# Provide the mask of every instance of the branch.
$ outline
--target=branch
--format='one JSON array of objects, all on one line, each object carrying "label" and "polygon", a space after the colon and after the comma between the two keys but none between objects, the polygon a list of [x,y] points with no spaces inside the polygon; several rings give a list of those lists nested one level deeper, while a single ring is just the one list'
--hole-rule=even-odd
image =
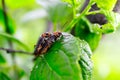
[{"label": "branch", "polygon": [[21,53],[31,55],[33,55],[33,53],[23,51],[19,50],[15,50],[11,49],[3,48],[0,47],[0,50],[5,51],[8,53]]}]

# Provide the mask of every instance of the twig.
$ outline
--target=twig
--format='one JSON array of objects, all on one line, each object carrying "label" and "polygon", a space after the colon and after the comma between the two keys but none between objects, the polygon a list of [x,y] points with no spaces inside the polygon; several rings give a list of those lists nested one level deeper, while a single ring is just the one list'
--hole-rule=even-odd
[{"label": "twig", "polygon": [[0,50],[6,51],[8,53],[21,53],[31,55],[33,55],[33,53],[23,51],[19,50],[16,50],[4,48],[0,48]]}]

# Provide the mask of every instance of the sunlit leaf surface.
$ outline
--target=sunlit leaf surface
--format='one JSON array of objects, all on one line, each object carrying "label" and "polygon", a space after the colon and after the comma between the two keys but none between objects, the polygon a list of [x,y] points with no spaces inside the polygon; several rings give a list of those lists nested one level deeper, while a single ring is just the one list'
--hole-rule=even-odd
[{"label": "sunlit leaf surface", "polygon": [[[77,38],[76,38],[69,34],[63,33],[63,37],[59,41],[55,42],[45,55],[38,58],[34,67],[32,71],[30,79],[33,80],[82,80],[82,78],[84,78],[84,80],[88,80],[87,76],[88,78],[89,76],[89,80],[90,80],[92,69],[90,60],[91,52],[91,51],[88,45],[85,45],[88,43],[84,43],[86,42],[80,40]],[[83,63],[87,64],[87,66],[90,68],[88,69],[85,64],[84,66]],[[80,68],[85,68],[81,70],[83,71],[81,72]],[[82,77],[82,74],[86,76],[85,77]],[[79,65],[79,61],[82,62]],[[81,61],[85,61],[83,62]],[[84,51],[86,52],[83,52]]]}]

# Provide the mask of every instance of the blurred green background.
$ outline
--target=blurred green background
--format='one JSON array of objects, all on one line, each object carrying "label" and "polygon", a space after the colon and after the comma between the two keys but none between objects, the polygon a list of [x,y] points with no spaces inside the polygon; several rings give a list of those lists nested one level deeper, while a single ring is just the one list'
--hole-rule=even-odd
[{"label": "blurred green background", "polygon": [[[29,47],[28,52],[33,52],[34,48],[34,46],[36,43],[39,37],[42,33],[47,31],[47,26],[49,23],[47,17],[46,18],[47,14],[46,11],[37,3],[40,3],[34,0],[5,0],[6,8],[7,10],[7,14],[9,14],[14,23],[12,24],[16,25],[14,27],[16,30],[14,34],[14,36]],[[115,32],[110,34],[104,35],[100,43],[99,44],[98,48],[94,51],[92,59],[94,64],[93,80],[120,80],[120,29],[119,29]],[[17,68],[19,71],[19,76],[21,79],[22,80],[27,80],[29,79],[30,71],[32,70],[33,64],[32,59],[33,61],[33,56],[24,54],[18,54],[14,54],[16,55],[15,60],[16,60]],[[0,63],[0,71],[2,71],[10,77],[14,79],[13,70],[13,66],[12,60],[10,55],[3,51],[0,51],[0,53],[5,59],[6,62],[2,63]],[[7,41],[6,38],[0,36],[0,47],[8,47]],[[24,50],[20,45],[14,44],[16,50]],[[1,33],[4,32],[4,25],[0,24],[0,31]],[[0,1],[0,9],[2,9],[2,5],[1,0]],[[3,15],[0,15],[0,19],[1,17]],[[1,59],[0,61],[2,62]]]},{"label": "blurred green background", "polygon": [[120,76],[119,78],[120,72],[120,29],[119,29],[114,33],[108,34],[103,36],[103,37],[100,43],[99,44],[98,48],[96,50],[93,55],[92,60],[93,58],[94,68],[94,75],[93,80],[120,80]]}]

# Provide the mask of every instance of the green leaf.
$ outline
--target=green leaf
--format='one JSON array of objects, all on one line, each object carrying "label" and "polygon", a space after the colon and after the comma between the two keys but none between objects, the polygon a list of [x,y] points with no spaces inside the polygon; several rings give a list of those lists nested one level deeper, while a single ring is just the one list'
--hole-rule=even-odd
[{"label": "green leaf", "polygon": [[0,53],[0,64],[3,63],[7,62],[6,61],[2,55]]},{"label": "green leaf", "polygon": [[102,36],[101,32],[100,34],[93,33],[89,33],[85,38],[84,36],[84,40],[88,42],[93,52],[96,48],[97,48]]},{"label": "green leaf", "polygon": [[104,10],[102,10],[102,12],[106,17],[108,21],[107,24],[102,25],[102,31],[103,33],[107,33],[114,32],[120,24],[120,14],[110,11]]},{"label": "green leaf", "polygon": [[6,28],[5,23],[5,21],[3,13],[3,11],[4,10],[0,9],[0,23],[3,27],[4,25],[4,29],[7,33],[12,34],[15,32],[15,24],[11,17],[7,14],[8,22],[8,26]]},{"label": "green leaf", "polygon": [[106,23],[108,24],[104,24],[102,27],[102,32],[105,33],[110,33],[115,31],[117,29],[112,25],[114,24]]},{"label": "green leaf", "polygon": [[0,72],[0,80],[10,80],[10,79],[7,75],[2,72]]},{"label": "green leaf", "polygon": [[[92,54],[88,44],[84,41],[80,40],[77,38],[76,38],[69,34],[65,33],[63,33],[63,37],[59,40],[55,42],[45,55],[38,57],[35,65],[31,73],[30,80],[88,80],[86,79],[91,80],[92,68],[92,64],[90,60],[91,54]],[[79,61],[83,63],[84,64],[79,63]],[[87,68],[86,66],[87,63]],[[81,72],[82,69],[82,74]],[[81,67],[81,71],[80,69]]]},{"label": "green leaf", "polygon": [[89,21],[85,19],[86,23],[89,24],[89,28],[91,32],[98,33],[110,33],[115,31],[120,24],[120,14],[116,13],[112,11],[105,10],[101,10],[99,11],[101,15],[102,14],[105,15],[106,20],[107,18],[107,23],[103,25],[95,24],[91,24],[88,22]]},{"label": "green leaf", "polygon": [[[50,7],[50,9],[48,9],[49,18],[53,23],[58,22],[60,22],[64,20],[72,13],[72,9],[67,5],[69,4],[64,3],[60,3],[55,6],[53,7]],[[61,16],[62,16],[62,17],[61,18]]]},{"label": "green leaf", "polygon": [[[60,0],[37,0],[40,5],[44,8],[45,8],[48,14],[48,16],[49,20],[50,20],[54,23],[63,21],[67,20],[65,19],[68,18],[72,12],[72,7],[67,4],[69,3],[58,1]],[[51,5],[51,3],[52,3],[52,4]],[[61,16],[62,16],[62,17],[61,18]]]},{"label": "green leaf", "polygon": [[98,7],[102,9],[112,11],[117,1],[118,0],[103,0],[105,1],[101,0],[94,0],[97,4]]},{"label": "green leaf", "polygon": [[31,73],[30,80],[81,80],[81,74],[80,67],[78,62],[80,58],[80,54],[79,41],[77,41],[77,39],[71,35],[65,33],[64,32],[63,37],[60,41],[55,42],[49,50],[44,56],[45,57],[39,57],[36,64],[35,65]]},{"label": "green leaf", "polygon": [[80,41],[81,45],[80,43],[81,48],[80,46],[81,50],[81,58],[79,62],[81,67],[83,80],[92,80],[92,73],[93,65],[91,59],[92,52],[91,51],[88,44],[86,44],[88,43],[84,41]]},{"label": "green leaf", "polygon": [[10,35],[6,33],[0,33],[0,36],[4,38],[9,39],[17,43],[23,47],[27,50],[30,49],[26,46],[28,45],[26,45],[22,42],[11,35]]},{"label": "green leaf", "polygon": [[74,33],[72,34],[78,37],[83,40],[87,41],[90,46],[91,50],[94,51],[97,47],[101,38],[102,35],[99,27],[95,26],[89,22],[88,21],[84,16],[83,18],[81,18],[74,28],[72,32]]}]

